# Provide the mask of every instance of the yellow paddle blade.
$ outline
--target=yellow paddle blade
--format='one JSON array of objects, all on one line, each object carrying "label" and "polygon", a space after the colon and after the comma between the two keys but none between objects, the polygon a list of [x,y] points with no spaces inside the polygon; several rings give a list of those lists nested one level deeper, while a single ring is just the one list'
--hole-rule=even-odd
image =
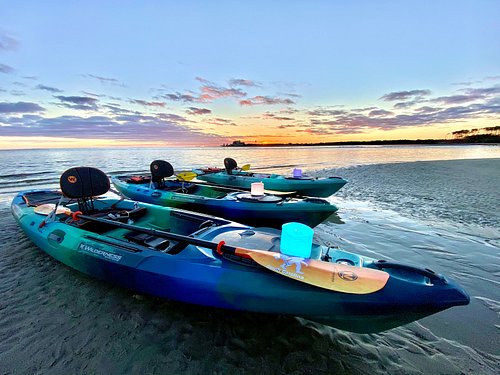
[{"label": "yellow paddle blade", "polygon": [[[43,205],[36,206],[34,210],[34,212],[38,214],[47,216],[48,215],[55,209],[55,204],[41,204]],[[58,206],[57,209],[56,214],[70,214],[71,212],[72,211],[68,208],[63,206]]]},{"label": "yellow paddle blade", "polygon": [[250,164],[246,164],[242,166],[241,169],[242,170],[244,171],[248,171],[250,168]]},{"label": "yellow paddle blade", "polygon": [[196,173],[189,171],[185,172],[181,172],[177,174],[176,175],[177,179],[181,181],[189,181],[196,177],[197,175]]},{"label": "yellow paddle blade", "polygon": [[243,256],[248,256],[257,263],[272,271],[287,277],[322,288],[345,293],[356,294],[367,294],[375,292],[383,288],[386,284],[389,277],[389,273],[383,271],[367,268],[326,262],[298,257],[291,257],[284,254],[265,251],[237,248],[235,254]]}]

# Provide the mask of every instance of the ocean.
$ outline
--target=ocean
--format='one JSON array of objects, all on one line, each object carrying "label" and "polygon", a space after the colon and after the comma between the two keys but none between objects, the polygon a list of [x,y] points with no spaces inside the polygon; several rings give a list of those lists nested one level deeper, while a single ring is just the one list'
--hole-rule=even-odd
[{"label": "ocean", "polygon": [[[169,148],[0,150],[0,242],[0,374],[387,374],[499,374],[500,367],[500,147],[488,145],[455,145],[451,146],[373,146],[234,148]],[[92,279],[53,260],[31,243],[17,226],[10,212],[10,202],[17,191],[43,187],[57,187],[60,174],[68,168],[81,165],[97,167],[109,174],[126,173],[147,173],[151,160],[166,159],[179,171],[202,166],[221,166],[224,157],[232,157],[241,165],[249,163],[252,169],[287,174],[297,167],[314,176],[342,176],[350,182],[330,199],[340,210],[314,229],[316,241],[329,243],[366,255],[428,267],[458,281],[471,295],[471,305],[453,308],[410,324],[377,334],[354,334],[299,318],[227,311],[186,304],[142,295]]]}]

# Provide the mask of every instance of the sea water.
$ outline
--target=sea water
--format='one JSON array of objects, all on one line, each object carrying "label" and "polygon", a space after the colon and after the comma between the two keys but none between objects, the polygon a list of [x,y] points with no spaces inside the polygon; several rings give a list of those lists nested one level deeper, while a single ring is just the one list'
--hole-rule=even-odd
[{"label": "sea water", "polygon": [[[0,374],[163,374],[167,373],[220,374],[268,373],[277,374],[499,374],[500,356],[500,146],[357,146],[353,147],[138,149],[34,150],[0,151],[0,365]],[[348,184],[328,199],[339,207],[339,211],[314,229],[316,241],[377,258],[393,260],[428,267],[458,281],[471,295],[471,305],[453,308],[413,323],[378,334],[361,335],[339,330],[300,318],[233,312],[163,300],[138,294],[83,275],[57,262],[36,248],[19,229],[10,212],[9,203],[18,190],[58,186],[59,175],[68,168],[80,165],[94,166],[108,173],[147,173],[151,161],[161,158],[171,162],[176,170],[205,166],[222,166],[223,157],[233,157],[240,165],[251,163],[251,169],[270,167],[261,171],[291,174],[295,167],[315,176],[339,175],[349,180]]]}]

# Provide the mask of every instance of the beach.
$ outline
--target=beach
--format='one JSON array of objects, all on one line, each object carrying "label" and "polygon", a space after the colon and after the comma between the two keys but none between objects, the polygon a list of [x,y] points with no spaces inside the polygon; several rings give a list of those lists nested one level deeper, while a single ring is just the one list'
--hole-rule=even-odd
[{"label": "beach", "polygon": [[[6,168],[0,178],[0,237],[2,244],[0,255],[0,374],[159,374],[172,373],[195,374],[451,374],[498,374],[500,370],[500,212],[500,148],[487,146],[406,148],[384,147],[360,147],[307,150],[290,148],[273,150],[190,150],[181,152],[150,149],[127,151],[72,150],[24,151],[24,161],[19,152],[0,151],[0,160]],[[316,176],[340,175],[350,182],[330,199],[340,210],[315,228],[315,238],[367,256],[426,266],[459,282],[471,296],[471,305],[454,308],[410,324],[377,334],[354,334],[296,317],[255,314],[214,309],[144,296],[85,276],[55,261],[32,244],[17,226],[10,212],[9,203],[16,191],[44,186],[57,187],[61,171],[83,161],[113,174],[146,171],[154,158],[170,159],[176,168],[205,165],[220,165],[228,152],[241,164],[277,166],[268,170],[278,173],[289,173],[293,167],[300,167]]]}]

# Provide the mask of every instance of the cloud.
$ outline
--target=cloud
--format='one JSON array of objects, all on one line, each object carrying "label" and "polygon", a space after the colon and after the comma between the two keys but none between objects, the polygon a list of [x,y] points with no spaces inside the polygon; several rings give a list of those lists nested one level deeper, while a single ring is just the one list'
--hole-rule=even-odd
[{"label": "cloud", "polygon": [[404,101],[408,99],[416,97],[427,96],[431,94],[431,90],[413,90],[409,91],[404,91],[392,92],[388,94],[383,95],[380,99],[384,100],[385,101]]},{"label": "cloud", "polygon": [[179,123],[194,122],[186,118],[182,116],[175,114],[173,114],[161,113],[156,116],[160,119],[170,121],[175,123]]},{"label": "cloud", "polygon": [[194,96],[190,94],[181,94],[177,92],[177,93],[164,94],[164,95],[159,96],[159,98],[163,98],[169,100],[183,102],[187,103],[196,102],[199,100]]},{"label": "cloud", "polygon": [[496,75],[498,76],[488,76],[484,77],[484,80],[500,80],[500,75]]},{"label": "cloud", "polygon": [[104,110],[106,110],[112,113],[117,115],[130,114],[139,114],[139,112],[130,110],[125,108],[122,108],[120,104],[114,104],[109,103],[101,106]]},{"label": "cloud", "polygon": [[41,90],[47,91],[53,93],[61,93],[64,91],[57,88],[52,87],[40,84],[35,87],[35,88]]},{"label": "cloud", "polygon": [[438,97],[430,100],[430,102],[436,102],[446,104],[460,104],[480,100],[500,94],[500,85],[490,87],[482,88],[470,88],[463,90],[464,94],[455,95]]},{"label": "cloud", "polygon": [[188,107],[187,111],[185,112],[191,115],[203,115],[212,113],[211,109],[192,107]]},{"label": "cloud", "polygon": [[208,80],[198,76],[194,78],[196,79],[196,80],[204,84],[214,84]]},{"label": "cloud", "polygon": [[181,116],[167,114],[166,116],[131,115],[127,116],[92,116],[88,117],[72,116],[63,116],[51,118],[44,118],[39,116],[25,115],[21,118],[12,117],[8,118],[0,118],[0,124],[3,136],[36,136],[72,138],[118,140],[141,142],[162,142],[166,144],[205,144],[216,145],[225,142],[225,138],[191,129],[176,122],[175,119],[182,119]]},{"label": "cloud", "polygon": [[17,49],[18,43],[18,42],[15,38],[10,35],[6,34],[2,34],[1,36],[0,34],[0,51],[11,51]]},{"label": "cloud", "polygon": [[412,107],[416,105],[417,104],[424,102],[424,100],[421,100],[417,99],[415,100],[404,102],[399,102],[393,105],[394,109],[404,109]]},{"label": "cloud", "polygon": [[10,93],[12,96],[24,96],[27,94],[23,91],[17,90],[11,90]]},{"label": "cloud", "polygon": [[232,79],[230,80],[229,81],[229,85],[232,86],[238,86],[255,87],[259,87],[262,85],[259,83],[251,80],[245,79]]},{"label": "cloud", "polygon": [[453,83],[450,85],[461,86],[470,86],[472,85],[481,83],[481,81],[464,81],[460,82]]},{"label": "cloud", "polygon": [[237,124],[231,120],[227,119],[219,118],[214,118],[206,121],[207,123],[219,126],[229,125],[234,126],[238,125]]},{"label": "cloud", "polygon": [[288,105],[296,103],[292,100],[288,98],[281,98],[266,96],[254,96],[256,97],[246,99],[239,102],[241,106],[267,105],[284,104]]},{"label": "cloud", "polygon": [[377,116],[384,117],[388,116],[393,115],[393,112],[388,111],[381,109],[377,109],[379,110],[373,110],[369,112],[369,116]]},{"label": "cloud", "polygon": [[451,95],[453,96],[449,96],[439,97],[431,100],[431,102],[436,102],[446,104],[459,104],[474,101],[483,97],[484,96],[463,95]]},{"label": "cloud", "polygon": [[320,128],[309,128],[305,129],[300,129],[296,131],[301,132],[307,133],[313,135],[332,135],[337,133],[339,132],[335,132],[328,129]]},{"label": "cloud", "polygon": [[292,93],[277,93],[280,95],[286,96],[294,98],[300,98],[303,96],[298,94]]},{"label": "cloud", "polygon": [[245,92],[239,89],[222,87],[210,82],[207,80],[200,77],[196,77],[197,80],[203,83],[198,94],[189,93],[187,94],[182,94],[178,92],[172,93],[164,94],[158,97],[169,100],[182,102],[189,103],[195,103],[193,102],[202,103],[212,102],[215,100],[223,98],[241,98],[246,96]]},{"label": "cloud", "polygon": [[436,112],[440,110],[440,108],[427,106],[422,106],[424,107],[417,108],[413,111],[417,112],[430,113]]},{"label": "cloud", "polygon": [[119,82],[117,79],[113,78],[106,77],[90,74],[83,74],[82,77],[92,78],[99,81],[102,84],[107,84],[120,86],[125,87],[125,85]]},{"label": "cloud", "polygon": [[267,112],[262,115],[262,117],[265,119],[270,119],[282,121],[290,121],[295,120],[294,118],[290,117],[283,116],[279,116],[273,113]]},{"label": "cloud", "polygon": [[0,63],[0,73],[10,74],[15,72],[15,69],[7,65]]},{"label": "cloud", "polygon": [[500,113],[500,101],[498,97],[493,97],[481,103],[472,103],[468,105],[456,105],[448,107],[434,107],[426,106],[418,108],[408,113],[396,113],[387,111],[383,109],[372,110],[368,115],[352,111],[325,119],[314,117],[310,118],[310,127],[308,132],[316,134],[326,134],[331,131],[334,134],[352,134],[366,132],[372,130],[390,130],[408,127],[425,126],[446,123],[454,123],[473,118],[489,116],[498,116]]},{"label": "cloud", "polygon": [[97,99],[89,97],[75,96],[53,96],[61,101],[60,105],[64,106],[68,108],[80,110],[96,110],[98,101]]},{"label": "cloud", "polygon": [[313,116],[339,116],[348,113],[346,110],[328,109],[320,109],[322,108],[313,110],[307,112],[308,115]]},{"label": "cloud", "polygon": [[489,96],[493,95],[500,94],[500,85],[495,85],[495,86],[484,88],[474,88],[466,89],[465,91],[467,95],[476,96],[480,97]]},{"label": "cloud", "polygon": [[132,103],[150,107],[165,107],[165,103],[161,102],[156,102],[141,100],[137,99],[133,99],[129,101]]},{"label": "cloud", "polygon": [[199,102],[211,102],[217,99],[231,97],[238,98],[245,97],[246,93],[240,89],[230,88],[226,88],[213,85],[209,84],[200,87],[201,93],[199,97]]},{"label": "cloud", "polygon": [[0,102],[0,113],[31,113],[45,111],[45,109],[36,103],[26,102],[9,103],[7,102]]}]

